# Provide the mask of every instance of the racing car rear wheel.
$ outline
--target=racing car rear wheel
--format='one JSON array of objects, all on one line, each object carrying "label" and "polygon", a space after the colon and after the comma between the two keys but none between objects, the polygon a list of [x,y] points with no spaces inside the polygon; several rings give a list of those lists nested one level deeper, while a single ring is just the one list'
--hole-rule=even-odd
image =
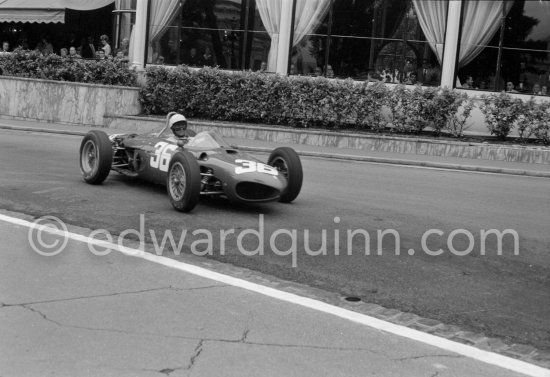
[{"label": "racing car rear wheel", "polygon": [[268,165],[275,167],[282,174],[288,179],[288,185],[280,197],[280,201],[287,203],[292,202],[299,194],[301,189],[303,178],[303,172],[301,162],[299,156],[292,148],[286,147],[281,147],[274,150],[271,154],[268,161]]},{"label": "racing car rear wheel", "polygon": [[80,148],[80,168],[85,182],[92,184],[101,184],[107,177],[111,169],[113,151],[111,142],[105,132],[101,131],[90,131],[83,139]]},{"label": "racing car rear wheel", "polygon": [[187,151],[175,153],[170,162],[167,179],[167,189],[170,201],[175,209],[182,212],[188,212],[192,210],[198,202],[200,197],[201,181],[200,168],[195,157]]}]

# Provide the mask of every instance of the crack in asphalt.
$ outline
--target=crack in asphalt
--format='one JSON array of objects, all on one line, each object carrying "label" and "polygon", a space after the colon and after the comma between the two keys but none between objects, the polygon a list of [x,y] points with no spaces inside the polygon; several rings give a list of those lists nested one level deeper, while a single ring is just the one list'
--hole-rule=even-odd
[{"label": "crack in asphalt", "polygon": [[[206,342],[211,342],[235,344],[242,344],[256,346],[262,346],[282,348],[310,349],[317,350],[346,351],[358,351],[376,354],[381,353],[370,349],[359,347],[342,347],[322,346],[302,344],[288,344],[278,343],[256,342],[247,341],[246,339],[251,329],[245,330],[239,339],[207,338],[203,338],[188,336],[162,334],[149,332],[133,331],[114,329],[89,327],[65,324],[50,318],[44,313],[37,309],[29,306],[30,304],[16,305],[39,315],[42,319],[61,327],[89,331],[104,332],[131,335],[135,335],[152,336],[171,339],[198,340],[202,346]],[[432,355],[435,356],[451,356],[447,355]],[[430,355],[424,356],[429,357]]]},{"label": "crack in asphalt", "polygon": [[53,303],[60,302],[80,300],[107,297],[111,297],[144,293],[166,290],[170,290],[183,291],[181,292],[216,288],[223,287],[227,287],[227,285],[221,285],[211,285],[202,287],[186,288],[181,288],[172,286],[168,286],[135,291],[119,292],[105,294],[85,296],[73,297],[68,298],[47,300],[30,302],[19,303],[9,304],[0,302],[0,307],[8,307],[19,306],[32,305]]},{"label": "crack in asphalt", "polygon": [[241,343],[247,343],[246,339],[250,331],[251,330],[247,328],[243,333],[240,340],[238,341]]},{"label": "crack in asphalt", "polygon": [[191,370],[193,367],[196,361],[200,355],[202,353],[203,349],[204,340],[202,339],[201,338],[198,344],[195,348],[194,352],[190,359],[189,363],[185,369],[186,370]]}]

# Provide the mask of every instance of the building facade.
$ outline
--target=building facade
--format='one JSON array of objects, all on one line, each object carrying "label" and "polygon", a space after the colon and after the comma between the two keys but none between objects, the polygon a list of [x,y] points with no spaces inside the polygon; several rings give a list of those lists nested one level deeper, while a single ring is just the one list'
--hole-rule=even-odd
[{"label": "building facade", "polygon": [[139,66],[151,64],[203,66],[209,65],[231,70],[263,70],[285,74],[316,75],[346,79],[364,80],[368,79],[389,82],[454,87],[491,92],[504,90],[515,93],[546,95],[550,81],[550,1],[503,0],[499,1],[471,0],[171,0],[137,0],[132,35],[132,61]]}]

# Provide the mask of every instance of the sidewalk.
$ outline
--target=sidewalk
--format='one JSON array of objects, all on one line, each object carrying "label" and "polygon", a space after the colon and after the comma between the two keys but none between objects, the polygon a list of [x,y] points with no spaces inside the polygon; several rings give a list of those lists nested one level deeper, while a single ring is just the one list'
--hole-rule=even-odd
[{"label": "sidewalk", "polygon": [[[379,163],[416,166],[443,169],[519,175],[550,178],[550,165],[511,162],[490,160],[457,158],[453,157],[443,157],[423,155],[368,151],[359,149],[321,147],[299,144],[288,144],[304,156]],[[54,133],[82,136],[93,127],[66,125],[35,121],[0,119],[0,129],[8,129]],[[246,139],[227,138],[228,142],[244,150],[255,152],[268,153],[281,144],[270,142]],[[120,128],[94,128],[103,130],[109,133],[128,133],[133,131]]]},{"label": "sidewalk", "polygon": [[336,308],[330,313],[330,305],[246,281],[255,273],[243,270],[235,277],[220,272],[215,262],[201,263],[201,259],[185,255],[177,261],[150,254],[130,256],[114,250],[105,256],[93,255],[85,243],[77,239],[87,231],[71,227],[67,245],[60,254],[48,257],[40,255],[31,249],[28,239],[29,223],[17,217],[3,216],[0,220],[0,261],[0,320],[2,324],[2,341],[0,345],[0,375],[5,376],[171,376],[347,376],[421,377],[430,376],[482,377],[549,376],[549,370],[457,343],[454,351],[430,341],[430,335],[425,335],[426,340],[414,340],[408,334],[416,331],[379,321],[374,318]]}]

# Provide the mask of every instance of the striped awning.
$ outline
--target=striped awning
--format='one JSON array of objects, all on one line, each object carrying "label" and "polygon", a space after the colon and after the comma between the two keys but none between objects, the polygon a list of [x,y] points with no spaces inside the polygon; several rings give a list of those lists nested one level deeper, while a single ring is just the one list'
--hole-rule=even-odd
[{"label": "striped awning", "polygon": [[104,7],[114,2],[116,0],[51,0],[47,1],[41,0],[0,0],[0,22],[42,23],[65,23],[65,9],[84,10],[91,10]]},{"label": "striped awning", "polygon": [[0,22],[9,22],[32,23],[65,23],[65,9],[5,9],[0,7]]}]

